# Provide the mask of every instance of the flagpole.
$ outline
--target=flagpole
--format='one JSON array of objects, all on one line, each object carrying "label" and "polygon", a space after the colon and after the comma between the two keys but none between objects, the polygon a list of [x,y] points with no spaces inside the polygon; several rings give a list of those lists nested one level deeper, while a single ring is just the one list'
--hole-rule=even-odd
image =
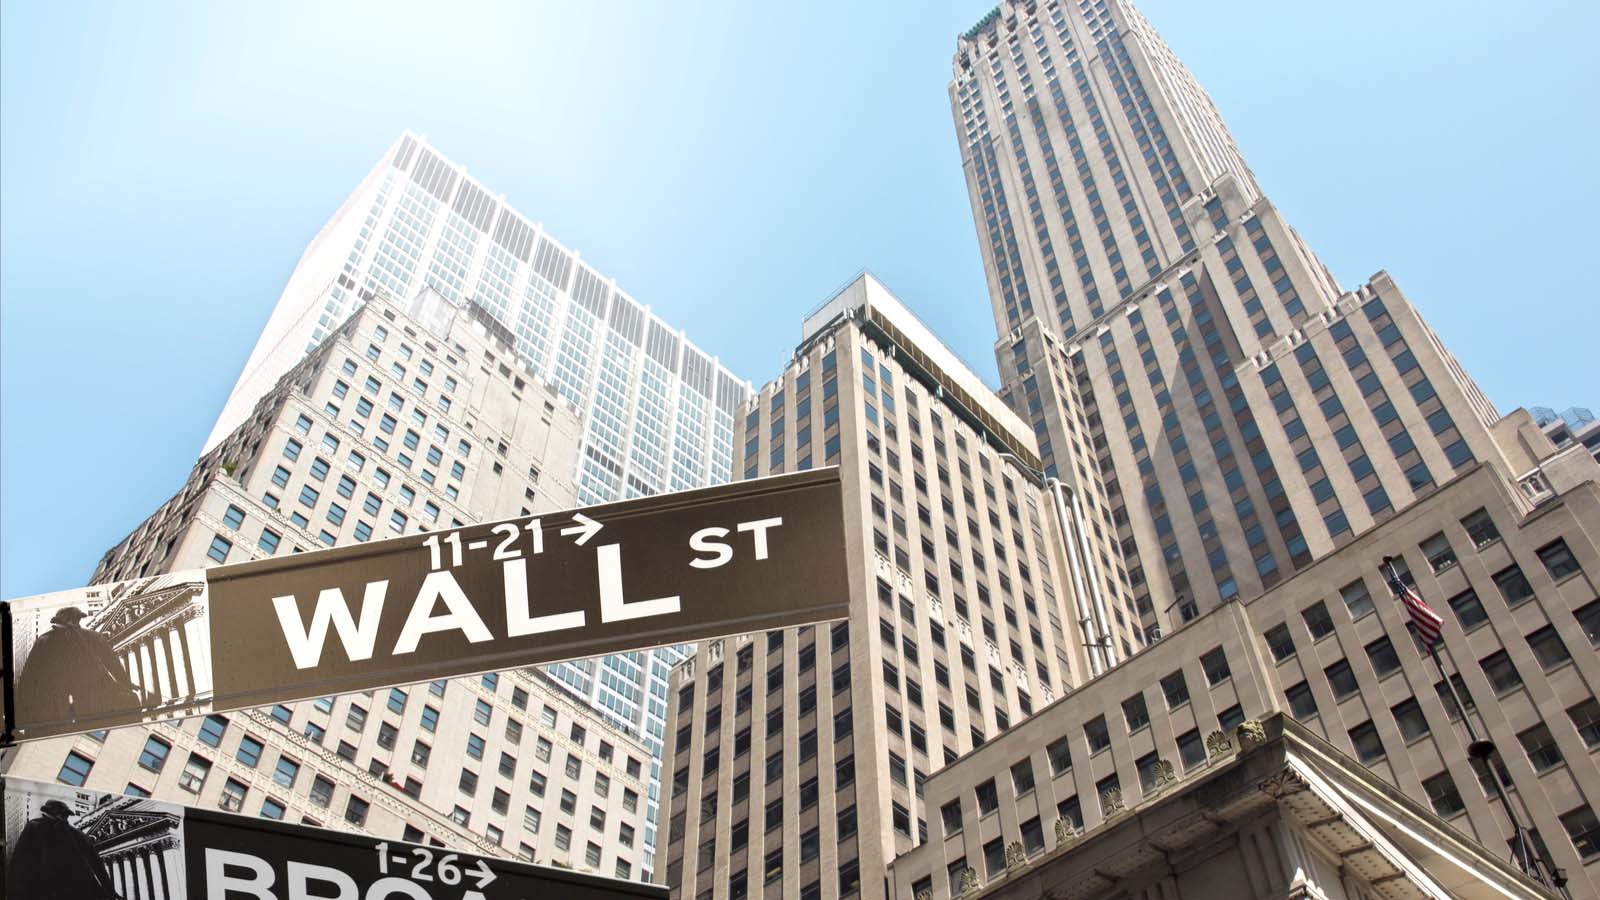
[{"label": "flagpole", "polygon": [[[1496,796],[1505,810],[1514,832],[1516,860],[1522,870],[1541,884],[1548,883],[1540,869],[1540,863],[1551,871],[1556,888],[1567,898],[1564,874],[1547,859],[1534,861],[1530,844],[1531,831],[1524,828],[1502,785],[1492,758],[1497,752],[1492,740],[1480,738],[1472,723],[1470,714],[1456,690],[1450,674],[1445,667],[1438,648],[1443,642],[1441,633],[1439,640],[1427,642],[1428,649],[1449,695],[1458,710],[1469,737],[1468,753],[1471,758],[1481,760],[1487,771]],[[1394,556],[1385,556],[1381,562],[1391,585],[1404,584],[1394,566]]]}]

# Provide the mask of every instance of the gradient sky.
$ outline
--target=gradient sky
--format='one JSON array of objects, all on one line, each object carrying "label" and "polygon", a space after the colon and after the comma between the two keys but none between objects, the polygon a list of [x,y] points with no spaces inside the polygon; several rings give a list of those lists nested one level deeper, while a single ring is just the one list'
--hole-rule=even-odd
[{"label": "gradient sky", "polygon": [[[862,267],[870,267],[991,382],[993,326],[945,92],[956,35],[989,11],[986,3],[450,3],[85,3],[0,0],[0,597],[80,586],[101,556],[180,486],[301,250],[402,129],[414,129],[741,375],[759,384],[778,371],[797,341],[801,315]],[[1600,29],[1600,3],[1339,2],[1145,0],[1141,7],[1216,100],[1264,188],[1347,287],[1386,267],[1503,411],[1522,405],[1600,405],[1594,253],[1600,68],[1590,40]]]}]

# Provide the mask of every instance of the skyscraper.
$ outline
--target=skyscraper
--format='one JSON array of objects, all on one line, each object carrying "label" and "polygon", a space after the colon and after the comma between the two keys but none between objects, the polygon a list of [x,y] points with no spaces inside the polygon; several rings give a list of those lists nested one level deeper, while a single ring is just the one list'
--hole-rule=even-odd
[{"label": "skyscraper", "polygon": [[1047,470],[1075,483],[1101,481],[1126,576],[1110,602],[1141,625],[1148,638],[1227,599],[1255,596],[1396,514],[1481,460],[1515,476],[1489,431],[1499,415],[1384,272],[1354,293],[1344,291],[1263,193],[1210,99],[1132,4],[1119,0],[1004,3],[959,39],[949,91],[999,337],[997,348],[1006,394],[1038,433]]},{"label": "skyscraper", "polygon": [[[996,317],[1002,386],[997,399],[870,276],[852,285],[809,318],[792,363],[747,406],[744,477],[816,463],[813,428],[823,428],[822,462],[842,465],[851,540],[853,600],[848,623],[708,644],[675,671],[664,879],[680,897],[956,897],[972,891],[1036,897],[1053,876],[1068,896],[1170,894],[1182,862],[1137,835],[1165,799],[1224,772],[1273,720],[1333,751],[1332,763],[1417,814],[1442,845],[1477,840],[1476,859],[1537,858],[1537,876],[1592,894],[1600,859],[1597,658],[1600,630],[1600,471],[1583,447],[1557,448],[1522,410],[1501,418],[1385,273],[1345,292],[1262,194],[1209,100],[1139,14],[1124,2],[1005,2],[959,38],[950,92]],[[1442,613],[1442,678],[1384,580],[1390,555],[1400,578]],[[996,473],[1037,542],[1015,559],[981,527],[1003,525],[990,478]],[[1022,607],[1051,626],[1036,632],[1014,606],[1015,562],[1038,579]],[[1040,639],[1059,663],[1025,684]],[[832,700],[816,670],[830,651]],[[815,377],[823,378],[823,418],[813,408]],[[859,878],[893,860],[891,879]]]},{"label": "skyscraper", "polygon": [[[734,475],[734,417],[751,388],[629,295],[415,134],[403,134],[313,239],[296,266],[207,441],[208,450],[232,431],[284,373],[376,292],[384,291],[404,304],[426,286],[457,306],[477,305],[537,379],[549,382],[579,410],[584,431],[576,455],[577,502],[586,505],[725,482]],[[558,683],[617,723],[641,735],[658,757],[664,730],[667,672],[688,650],[674,647],[551,666],[548,672]],[[658,773],[652,769],[644,866],[650,867]]]},{"label": "skyscraper", "polygon": [[[650,747],[533,669],[453,679],[33,742],[5,752],[6,774],[209,807],[576,867],[631,878],[643,878]],[[573,407],[522,365],[481,307],[460,310],[428,290],[404,307],[380,295],[366,302],[290,369],[231,434],[197,462],[183,488],[101,559],[95,583],[151,578],[174,572],[572,507],[575,452],[583,431]],[[140,689],[178,703],[198,689],[190,674],[192,611],[184,595],[165,603],[160,592],[105,593],[87,605],[91,620],[119,622],[115,651]]]},{"label": "skyscraper", "polygon": [[806,318],[794,357],[746,406],[743,436],[746,478],[835,464],[841,467],[851,596],[848,621],[709,642],[674,672],[673,717],[663,768],[670,773],[664,880],[683,896],[881,897],[880,874],[897,853],[925,840],[928,814],[920,800],[925,776],[1000,733],[1098,671],[1075,618],[1090,594],[1067,573],[1079,571],[1069,531],[1058,527],[1063,500],[1040,476],[1035,440],[1029,428],[875,278],[863,274]]}]

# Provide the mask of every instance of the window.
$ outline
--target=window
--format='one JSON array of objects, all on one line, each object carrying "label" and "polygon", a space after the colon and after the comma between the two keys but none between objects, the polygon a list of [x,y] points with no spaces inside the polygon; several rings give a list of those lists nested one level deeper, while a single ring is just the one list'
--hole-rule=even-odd
[{"label": "window", "polygon": [[1600,600],[1595,600],[1574,611],[1574,615],[1583,631],[1593,646],[1600,647]]},{"label": "window", "polygon": [[1030,760],[1024,758],[1011,766],[1011,773],[1016,797],[1021,797],[1033,791],[1035,785],[1033,772]]},{"label": "window", "polygon": [[1320,601],[1302,611],[1302,617],[1314,641],[1319,640],[1332,632],[1334,628],[1332,620],[1324,604]]},{"label": "window", "polygon": [[319,807],[326,808],[331,804],[335,786],[331,780],[321,775],[315,775],[309,793],[310,802]]},{"label": "window", "polygon": [[1552,625],[1547,625],[1526,636],[1527,641],[1543,669],[1547,672],[1571,659],[1570,653]]},{"label": "window", "polygon": [[370,806],[368,801],[352,794],[348,799],[344,816],[346,821],[359,826],[365,824]]},{"label": "window", "polygon": [[1391,640],[1386,636],[1366,644],[1365,650],[1372,664],[1375,671],[1380,677],[1388,675],[1400,668],[1400,660]]},{"label": "window", "polygon": [[273,775],[273,780],[278,784],[286,788],[292,788],[297,780],[300,764],[296,761],[284,756],[280,756]]},{"label": "window", "polygon": [[1512,661],[1506,651],[1500,650],[1480,660],[1480,664],[1491,685],[1498,696],[1502,696],[1508,692],[1521,686],[1523,682]]},{"label": "window", "polygon": [[1058,776],[1071,769],[1072,765],[1069,740],[1064,737],[1052,743],[1047,748],[1047,753],[1050,763],[1052,775]]},{"label": "window", "polygon": [[1354,694],[1358,689],[1358,684],[1353,671],[1347,660],[1340,660],[1325,669],[1325,675],[1334,693],[1336,699],[1342,700]]},{"label": "window", "polygon": [[1175,671],[1160,680],[1161,685],[1168,709],[1173,710],[1181,707],[1189,702],[1190,698],[1185,679],[1181,671]]},{"label": "window", "polygon": [[1600,820],[1589,806],[1584,805],[1561,816],[1560,820],[1581,859],[1587,861],[1600,856]]},{"label": "window", "polygon": [[1365,764],[1370,764],[1383,759],[1386,754],[1377,730],[1369,719],[1349,731],[1349,736],[1358,759]]},{"label": "window", "polygon": [[955,835],[963,830],[963,821],[959,801],[952,801],[941,807],[941,817],[945,836]]},{"label": "window", "polygon": [[245,518],[245,512],[236,506],[230,504],[226,509],[223,519],[224,523],[230,528],[236,530],[241,527]]},{"label": "window", "polygon": [[1295,649],[1292,638],[1286,625],[1281,623],[1266,631],[1264,635],[1266,641],[1275,661],[1281,662],[1295,655]]},{"label": "window", "polygon": [[986,874],[989,879],[994,879],[1003,873],[1005,869],[1005,855],[1003,838],[996,838],[983,845],[983,850]]},{"label": "window", "polygon": [[1600,702],[1591,697],[1581,703],[1569,708],[1567,713],[1580,737],[1588,748],[1600,747]]},{"label": "window", "polygon": [[1178,737],[1178,743],[1180,759],[1186,772],[1205,762],[1207,758],[1207,753],[1203,739],[1198,729],[1192,729]]},{"label": "window", "polygon": [[1475,548],[1481,548],[1498,539],[1500,535],[1492,519],[1485,509],[1480,508],[1461,520],[1462,525]]},{"label": "window", "polygon": [[232,547],[232,543],[227,539],[219,535],[215,535],[206,554],[209,558],[219,563],[226,562],[228,554]]},{"label": "window", "polygon": [[251,736],[247,735],[242,737],[236,753],[236,760],[253,769],[259,762],[263,747],[260,741]]},{"label": "window", "polygon": [[980,816],[985,816],[998,810],[999,801],[995,783],[992,778],[977,786],[975,792]]},{"label": "window", "polygon": [[1537,553],[1548,571],[1552,579],[1559,580],[1580,571],[1579,565],[1563,539],[1557,540],[1538,549]]},{"label": "window", "polygon": [[58,773],[57,780],[63,783],[75,786],[83,786],[94,763],[93,760],[74,751],[69,752]]},{"label": "window", "polygon": [[1514,564],[1494,574],[1493,578],[1508,605],[1515,606],[1533,597],[1533,590],[1519,566]]},{"label": "window", "polygon": [[219,797],[218,804],[220,808],[226,811],[237,811],[241,809],[248,790],[247,786],[231,777],[225,781]]},{"label": "window", "polygon": [[1359,618],[1373,611],[1375,606],[1367,587],[1363,581],[1358,580],[1341,588],[1341,596],[1348,608],[1352,618]]},{"label": "window", "polygon": [[1476,593],[1470,588],[1451,598],[1448,602],[1451,608],[1464,630],[1470,630],[1486,621],[1488,617]]},{"label": "window", "polygon": [[1536,772],[1543,773],[1560,764],[1564,760],[1561,753],[1548,726],[1542,722],[1537,725],[1521,732],[1517,736],[1531,764]]},{"label": "window", "polygon": [[1427,797],[1435,813],[1444,818],[1449,818],[1463,811],[1465,806],[1453,780],[1447,771],[1440,773],[1422,782]]},{"label": "window", "polygon": [[1445,535],[1441,532],[1429,537],[1419,545],[1421,550],[1428,561],[1431,570],[1436,573],[1449,569],[1457,564],[1457,558]]},{"label": "window", "polygon": [[210,715],[201,724],[198,736],[201,742],[213,747],[218,747],[228,724],[228,720],[222,716]]},{"label": "window", "polygon": [[191,753],[179,778],[179,787],[191,793],[198,794],[201,790],[210,773],[212,764],[209,760],[195,753]]},{"label": "window", "polygon": [[1209,685],[1214,686],[1231,677],[1231,672],[1223,649],[1219,646],[1209,651],[1201,657],[1201,663]]},{"label": "window", "polygon": [[1144,696],[1141,692],[1122,701],[1122,708],[1127,726],[1130,733],[1138,730],[1149,724],[1149,716]]},{"label": "window", "polygon": [[282,820],[286,811],[284,805],[279,801],[271,797],[263,798],[260,814],[262,818],[277,820]]},{"label": "window", "polygon": [[1291,713],[1296,719],[1302,721],[1317,715],[1317,708],[1315,698],[1308,682],[1302,681],[1286,690],[1286,697],[1288,701]]},{"label": "window", "polygon": [[1415,698],[1410,698],[1391,708],[1391,712],[1395,719],[1404,740],[1409,743],[1428,734],[1430,730],[1420,706]]},{"label": "window", "polygon": [[1109,748],[1112,743],[1104,716],[1098,716],[1084,725],[1085,736],[1091,753],[1097,753]]}]

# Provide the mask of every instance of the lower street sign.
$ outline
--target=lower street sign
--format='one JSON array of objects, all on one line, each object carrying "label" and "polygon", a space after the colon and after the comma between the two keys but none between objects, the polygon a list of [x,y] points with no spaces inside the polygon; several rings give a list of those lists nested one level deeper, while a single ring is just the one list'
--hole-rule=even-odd
[{"label": "lower street sign", "polygon": [[4,896],[17,900],[57,898],[145,898],[165,900],[633,900],[668,897],[666,888],[434,847],[181,806],[154,800],[8,778],[4,779]]},{"label": "lower street sign", "polygon": [[841,489],[836,467],[548,514],[24,598],[6,603],[5,725],[9,742],[403,684],[843,618],[848,604]]}]

